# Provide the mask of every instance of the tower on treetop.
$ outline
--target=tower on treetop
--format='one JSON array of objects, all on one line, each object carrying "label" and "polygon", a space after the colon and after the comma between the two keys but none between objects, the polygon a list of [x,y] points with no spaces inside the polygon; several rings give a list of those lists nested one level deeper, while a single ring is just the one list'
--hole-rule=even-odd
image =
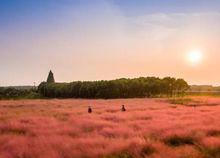
[{"label": "tower on treetop", "polygon": [[55,81],[54,76],[51,70],[50,71],[47,78],[47,83],[54,83]]}]

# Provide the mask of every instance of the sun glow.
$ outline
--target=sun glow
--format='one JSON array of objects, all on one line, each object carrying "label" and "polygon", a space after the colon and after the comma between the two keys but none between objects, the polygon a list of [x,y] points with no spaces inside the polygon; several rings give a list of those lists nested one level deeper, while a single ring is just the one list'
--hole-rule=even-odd
[{"label": "sun glow", "polygon": [[198,50],[193,50],[195,51],[190,51],[187,55],[187,59],[190,64],[195,65],[199,65],[197,64],[201,63],[202,59],[203,59],[203,55],[202,51]]}]

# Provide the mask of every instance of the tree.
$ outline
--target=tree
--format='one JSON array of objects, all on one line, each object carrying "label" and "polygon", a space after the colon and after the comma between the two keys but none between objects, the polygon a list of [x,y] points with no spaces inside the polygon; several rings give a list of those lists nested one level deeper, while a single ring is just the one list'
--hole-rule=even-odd
[{"label": "tree", "polygon": [[177,95],[183,95],[183,93],[189,89],[189,85],[188,84],[185,80],[181,79],[177,79],[175,83],[175,89],[176,87],[175,92],[176,90]]},{"label": "tree", "polygon": [[48,75],[47,82],[48,83],[55,83],[54,75],[53,74],[51,70],[50,71]]},{"label": "tree", "polygon": [[166,77],[162,79],[163,85],[164,90],[165,94],[171,97],[172,96],[175,89],[175,85],[176,79],[171,77]]}]

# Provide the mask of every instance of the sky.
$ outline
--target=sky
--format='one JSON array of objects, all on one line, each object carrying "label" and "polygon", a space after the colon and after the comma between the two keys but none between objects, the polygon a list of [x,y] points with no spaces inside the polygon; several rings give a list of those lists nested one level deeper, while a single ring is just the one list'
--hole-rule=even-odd
[{"label": "sky", "polygon": [[[130,0],[0,0],[0,86],[25,85],[33,85],[35,81],[37,84],[46,80],[49,70],[53,71],[56,82],[67,82],[81,80],[106,80],[120,78],[133,78],[143,76],[152,76],[163,77],[170,76],[179,78],[183,78],[190,84],[205,84],[220,85],[220,75],[219,71],[220,63],[220,47],[219,43],[220,39],[220,0],[142,0],[138,1]],[[202,57],[197,62],[189,58],[189,52],[199,52]]]}]

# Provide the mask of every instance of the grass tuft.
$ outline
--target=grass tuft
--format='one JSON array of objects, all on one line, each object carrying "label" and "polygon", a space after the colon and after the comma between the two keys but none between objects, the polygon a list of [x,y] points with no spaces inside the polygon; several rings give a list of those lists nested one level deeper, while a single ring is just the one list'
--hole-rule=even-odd
[{"label": "grass tuft", "polygon": [[193,99],[189,98],[175,98],[173,99],[169,99],[168,102],[172,104],[178,104],[183,105],[187,105],[192,102],[193,102]]},{"label": "grass tuft", "polygon": [[211,130],[207,132],[207,135],[210,136],[217,137],[215,136],[220,136],[220,130]]},{"label": "grass tuft", "polygon": [[26,135],[27,133],[28,132],[24,129],[16,128],[3,128],[1,129],[0,130],[0,134],[2,135],[6,134],[21,135]]},{"label": "grass tuft", "polygon": [[201,150],[201,151],[204,156],[202,157],[207,158],[220,158],[220,148],[205,148]]},{"label": "grass tuft", "polygon": [[102,157],[105,158],[133,158],[133,157],[129,152],[125,151],[118,153],[106,156]]},{"label": "grass tuft", "polygon": [[151,147],[153,146],[148,145],[146,146],[144,146],[141,151],[141,156],[143,157],[148,156],[152,154],[156,151],[155,148]]},{"label": "grass tuft", "polygon": [[174,135],[170,137],[164,139],[165,144],[166,144],[170,146],[176,147],[184,145],[194,145],[194,139],[192,137],[188,136],[180,136]]}]

